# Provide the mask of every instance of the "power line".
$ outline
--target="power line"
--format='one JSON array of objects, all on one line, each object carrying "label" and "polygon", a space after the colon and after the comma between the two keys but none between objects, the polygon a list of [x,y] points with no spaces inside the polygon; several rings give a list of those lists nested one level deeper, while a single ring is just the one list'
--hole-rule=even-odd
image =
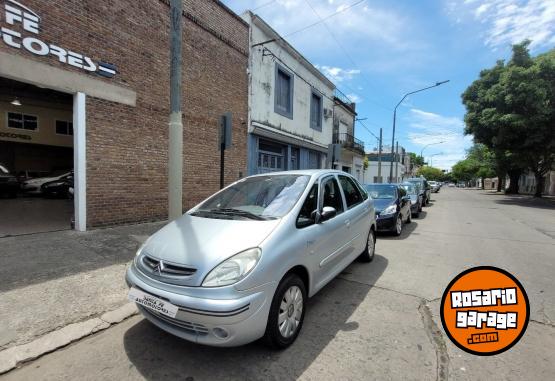
[{"label": "power line", "polygon": [[339,14],[367,0],[360,0],[352,4],[342,8],[335,12],[325,17],[314,23],[308,25],[302,28],[286,34],[277,38],[272,39],[265,41],[252,45],[254,47],[272,42],[276,42],[282,40],[285,38],[296,34],[320,24],[326,20]]},{"label": "power line", "polygon": [[[355,69],[359,70],[364,80],[366,81],[370,88],[370,90],[374,90],[373,87],[374,87],[359,68],[354,60],[335,35],[326,23],[324,17],[323,19],[312,5],[309,0],[304,0],[311,9],[315,15],[319,18],[330,35],[334,40],[337,45],[338,45],[345,55],[349,60],[354,65]],[[369,99],[373,103],[389,111],[393,111],[391,108],[384,105],[379,102]]]},{"label": "power line", "polygon": [[255,7],[255,8],[251,10],[253,12],[259,9],[263,8],[276,2],[278,0],[274,0],[270,1],[260,5],[261,6]]}]

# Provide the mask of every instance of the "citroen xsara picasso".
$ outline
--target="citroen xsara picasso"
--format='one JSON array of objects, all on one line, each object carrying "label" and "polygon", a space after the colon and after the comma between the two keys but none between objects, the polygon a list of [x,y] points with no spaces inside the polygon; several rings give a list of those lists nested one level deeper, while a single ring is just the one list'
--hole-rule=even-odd
[{"label": "citroen xsara picasso", "polygon": [[375,245],[375,223],[373,201],[357,181],[346,173],[330,170],[309,170],[282,172],[252,176],[240,180],[212,196],[151,236],[139,250],[125,277],[130,288],[129,296],[148,320],[166,331],[188,340],[213,346],[236,346],[264,337],[270,345],[281,348],[287,347],[295,340],[302,326],[307,300],[357,258],[367,262],[373,260]]}]

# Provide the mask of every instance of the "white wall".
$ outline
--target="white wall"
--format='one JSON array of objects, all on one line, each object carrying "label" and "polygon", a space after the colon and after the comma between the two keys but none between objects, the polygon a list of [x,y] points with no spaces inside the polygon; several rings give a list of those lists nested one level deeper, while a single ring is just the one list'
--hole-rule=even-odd
[{"label": "white wall", "polygon": [[[249,98],[250,116],[249,133],[254,131],[253,124],[259,123],[279,131],[282,131],[313,142],[325,148],[332,142],[333,117],[322,119],[322,131],[315,130],[310,127],[310,114],[311,86],[304,81],[300,77],[304,78],[319,92],[323,95],[323,108],[333,110],[333,85],[327,81],[323,81],[315,75],[311,71],[301,60],[275,41],[261,46],[251,48],[250,57],[250,87]],[[274,111],[275,76],[276,64],[281,64],[287,70],[294,72],[293,97],[293,119],[283,116]],[[251,26],[251,45],[275,38],[264,32],[257,24],[261,21],[252,22],[251,14],[247,13],[242,16]],[[283,63],[269,55],[263,56],[264,46],[277,56]]]},{"label": "white wall", "polygon": [[[368,167],[366,171],[364,171],[363,183],[374,183],[374,177],[378,176],[378,161],[370,161]],[[406,167],[400,163],[398,165],[398,171],[397,180],[395,180],[395,163],[393,163],[393,172],[394,182],[401,182],[410,177],[406,172]],[[387,182],[389,175],[390,166],[390,162],[382,161],[381,166],[381,174],[383,182]]]}]

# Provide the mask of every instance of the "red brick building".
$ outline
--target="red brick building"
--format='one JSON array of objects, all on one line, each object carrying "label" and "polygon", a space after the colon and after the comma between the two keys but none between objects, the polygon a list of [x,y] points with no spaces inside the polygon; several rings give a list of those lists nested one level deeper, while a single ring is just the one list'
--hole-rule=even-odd
[{"label": "red brick building", "polygon": [[[33,145],[43,150],[45,146],[64,145],[39,136],[51,130],[52,139],[66,139],[66,145],[73,149],[75,177],[75,215],[78,228],[99,226],[167,219],[168,189],[167,166],[169,107],[169,0],[87,0],[81,1],[59,0],[0,0],[0,112],[5,113],[0,118],[0,160],[14,172],[33,171],[33,165],[43,172],[57,168],[44,168],[46,161],[23,159]],[[183,205],[186,210],[219,189],[219,117],[226,112],[232,112],[232,147],[226,151],[225,183],[229,183],[246,174],[247,143],[247,95],[248,25],[217,0],[184,0],[183,25],[183,122],[184,126]],[[70,116],[49,119],[50,109],[64,109]],[[73,129],[69,137],[69,123],[71,119]],[[34,111],[25,111],[28,104]]]}]

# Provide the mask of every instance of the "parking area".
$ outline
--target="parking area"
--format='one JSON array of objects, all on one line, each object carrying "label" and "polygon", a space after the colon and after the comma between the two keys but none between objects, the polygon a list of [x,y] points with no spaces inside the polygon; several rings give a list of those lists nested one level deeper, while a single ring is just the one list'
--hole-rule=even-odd
[{"label": "parking area", "polygon": [[25,196],[19,195],[19,198],[4,198],[0,199],[0,237],[13,236],[33,233],[54,231],[71,229],[71,220],[73,216],[73,199],[52,199],[34,196]]}]

